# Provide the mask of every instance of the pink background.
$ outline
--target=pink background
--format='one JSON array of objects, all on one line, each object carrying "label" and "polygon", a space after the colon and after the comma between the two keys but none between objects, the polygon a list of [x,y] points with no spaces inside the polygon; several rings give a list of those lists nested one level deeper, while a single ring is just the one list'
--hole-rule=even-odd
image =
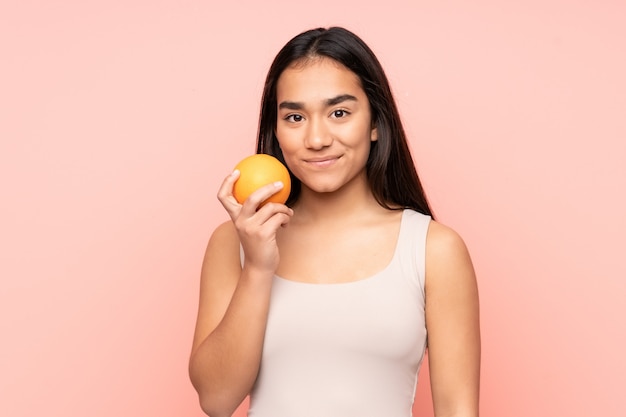
[{"label": "pink background", "polygon": [[[482,416],[521,416],[616,417],[625,415],[626,352],[626,215],[626,4],[621,1],[388,1],[248,2],[158,1],[23,1],[0,3],[0,277],[0,416],[37,416],[202,416],[186,372],[195,316],[200,264],[209,233],[227,217],[214,197],[219,183],[239,159],[253,152],[259,100],[265,71],[278,48],[296,33],[314,26],[343,25],[362,35],[379,56],[388,73],[408,130],[415,159],[439,218],[463,234],[475,261],[481,294],[483,350]],[[415,409],[418,416],[432,416],[425,369]]]}]

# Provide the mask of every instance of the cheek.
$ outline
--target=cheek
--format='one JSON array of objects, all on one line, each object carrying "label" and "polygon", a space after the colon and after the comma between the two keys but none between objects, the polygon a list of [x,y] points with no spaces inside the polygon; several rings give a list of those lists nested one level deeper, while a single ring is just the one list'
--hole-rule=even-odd
[{"label": "cheek", "polygon": [[297,148],[298,139],[294,133],[289,131],[285,129],[276,129],[276,136],[278,144],[282,151],[284,155],[293,151]]}]

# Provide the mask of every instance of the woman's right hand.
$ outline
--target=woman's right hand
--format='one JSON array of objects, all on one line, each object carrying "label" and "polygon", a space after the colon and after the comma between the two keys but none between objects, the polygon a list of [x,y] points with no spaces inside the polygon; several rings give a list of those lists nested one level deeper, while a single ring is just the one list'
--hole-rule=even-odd
[{"label": "woman's right hand", "polygon": [[260,204],[272,195],[279,191],[284,185],[280,183],[269,184],[260,188],[251,194],[242,204],[237,201],[233,195],[233,187],[239,176],[239,171],[235,171],[225,178],[218,192],[218,199],[227,211],[235,226],[245,254],[245,266],[268,272],[274,275],[279,263],[279,254],[276,239],[276,233],[280,227],[287,225],[293,213],[292,209],[283,204],[270,202],[259,208]]}]

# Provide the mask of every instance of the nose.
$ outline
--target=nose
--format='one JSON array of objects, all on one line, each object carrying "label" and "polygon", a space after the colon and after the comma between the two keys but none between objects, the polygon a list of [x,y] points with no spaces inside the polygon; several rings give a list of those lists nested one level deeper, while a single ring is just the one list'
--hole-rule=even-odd
[{"label": "nose", "polygon": [[308,128],[305,140],[305,146],[310,149],[316,150],[320,150],[331,145],[333,140],[331,133],[326,125],[324,121],[317,118],[313,118],[310,122]]}]

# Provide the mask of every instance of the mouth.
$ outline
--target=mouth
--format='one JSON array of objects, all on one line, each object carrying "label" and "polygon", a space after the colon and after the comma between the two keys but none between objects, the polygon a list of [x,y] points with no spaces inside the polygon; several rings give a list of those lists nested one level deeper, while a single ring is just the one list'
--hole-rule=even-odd
[{"label": "mouth", "polygon": [[327,156],[323,157],[318,157],[306,159],[304,161],[309,165],[322,168],[331,166],[335,164],[340,158],[342,156]]}]

